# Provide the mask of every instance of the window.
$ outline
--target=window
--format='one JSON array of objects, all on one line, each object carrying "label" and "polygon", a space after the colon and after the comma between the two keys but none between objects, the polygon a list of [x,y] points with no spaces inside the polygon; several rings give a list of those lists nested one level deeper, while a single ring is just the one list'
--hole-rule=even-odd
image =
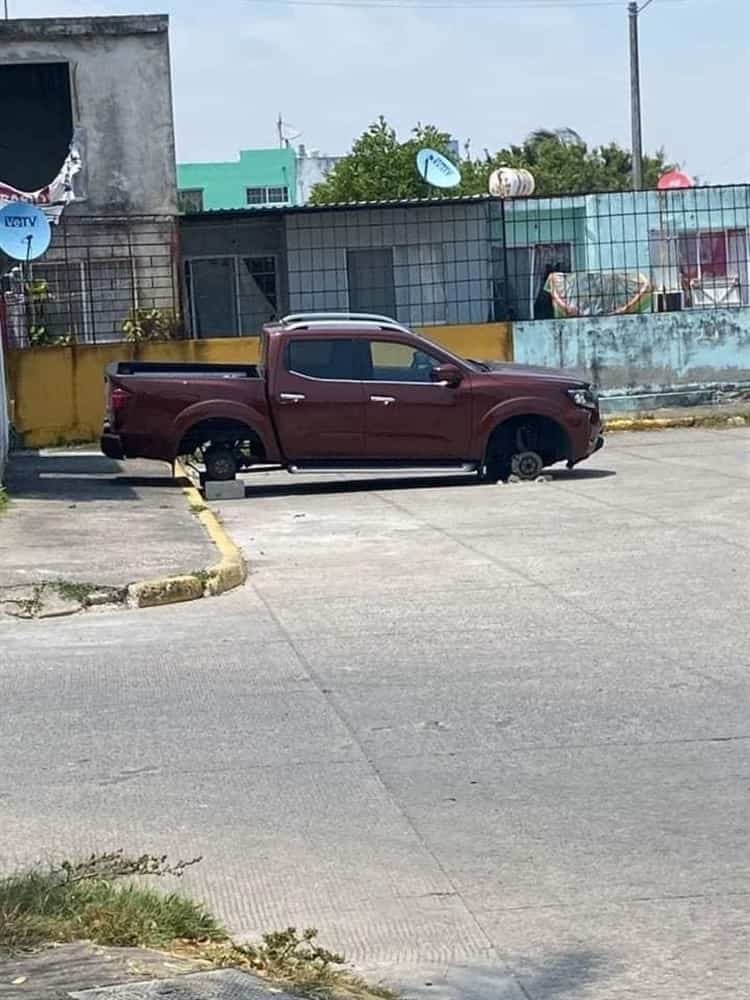
[{"label": "window", "polygon": [[360,380],[355,357],[354,341],[339,339],[326,340],[305,338],[291,341],[287,349],[287,367],[289,372],[319,379],[344,380]]},{"label": "window", "polygon": [[392,248],[385,249],[347,250],[347,260],[349,309],[354,312],[370,312],[392,316],[396,315],[396,304],[393,255]]},{"label": "window", "polygon": [[386,341],[373,341],[369,343],[371,370],[369,378],[373,381],[384,382],[430,382],[433,368],[440,364],[437,359],[412,346],[401,343]]},{"label": "window", "polygon": [[747,304],[749,300],[749,265],[747,235],[745,230],[686,231],[677,236],[654,230],[650,235],[651,279],[657,290],[670,296],[670,308],[690,307],[725,306]]},{"label": "window", "polygon": [[247,204],[252,205],[264,205],[285,204],[289,204],[289,191],[287,186],[272,186],[264,187],[247,187],[246,192]]},{"label": "window", "polygon": [[0,105],[2,109],[4,138],[0,143],[0,178],[3,182],[23,191],[35,191],[48,185],[58,174],[68,154],[73,135],[73,120],[69,64],[65,62],[37,63],[22,62],[0,65]]},{"label": "window", "polygon": [[204,209],[204,189],[183,189],[178,192],[178,203],[179,211],[184,214],[202,212]]}]

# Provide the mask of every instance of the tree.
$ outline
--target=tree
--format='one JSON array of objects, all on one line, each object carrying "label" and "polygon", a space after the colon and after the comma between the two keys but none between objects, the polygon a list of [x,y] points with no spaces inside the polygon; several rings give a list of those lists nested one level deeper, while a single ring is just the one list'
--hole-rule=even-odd
[{"label": "tree", "polygon": [[450,135],[432,126],[417,125],[412,131],[412,138],[400,143],[395,130],[381,115],[355,142],[351,152],[338,163],[326,180],[313,188],[310,200],[312,204],[329,204],[339,202],[394,200],[431,197],[442,192],[425,183],[417,172],[415,164],[417,152],[422,148],[430,147],[449,156]]},{"label": "tree", "polygon": [[[630,152],[615,143],[590,148],[578,133],[569,128],[535,130],[519,145],[514,145],[477,159],[466,158],[459,163],[463,180],[458,188],[443,190],[428,186],[418,175],[415,164],[417,150],[429,146],[456,160],[450,150],[451,135],[431,125],[415,127],[407,141],[399,142],[396,132],[381,115],[354,144],[351,152],[341,160],[328,179],[313,189],[311,200],[314,205],[344,202],[487,194],[490,172],[503,165],[530,170],[535,178],[537,195],[578,194],[628,190],[632,183],[632,160]],[[668,162],[663,149],[644,157],[643,170],[644,186],[655,189],[658,177],[675,165]]]}]

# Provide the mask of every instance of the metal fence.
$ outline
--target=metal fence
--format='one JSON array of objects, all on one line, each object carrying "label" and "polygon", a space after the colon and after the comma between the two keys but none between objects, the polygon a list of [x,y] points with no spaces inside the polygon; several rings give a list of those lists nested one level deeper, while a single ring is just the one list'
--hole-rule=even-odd
[{"label": "metal fence", "polygon": [[37,262],[19,263],[6,260],[2,267],[8,342],[12,348],[75,343],[92,344],[131,340],[161,339],[182,335],[176,262],[177,233],[174,219],[157,217],[116,218],[66,216],[54,227],[50,250]]},{"label": "metal fence", "polygon": [[499,221],[493,233],[493,252],[503,265],[500,293],[500,310],[508,319],[521,320],[739,307],[750,304],[750,185],[661,191],[607,193],[598,195],[527,199],[499,204]]}]

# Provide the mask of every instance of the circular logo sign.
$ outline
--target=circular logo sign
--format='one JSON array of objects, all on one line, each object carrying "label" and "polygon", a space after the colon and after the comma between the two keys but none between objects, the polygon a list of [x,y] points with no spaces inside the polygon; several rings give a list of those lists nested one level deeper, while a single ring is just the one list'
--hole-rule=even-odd
[{"label": "circular logo sign", "polygon": [[440,188],[449,188],[457,186],[461,180],[461,174],[455,164],[442,154],[432,149],[421,149],[417,155],[416,161],[419,174],[430,185]]},{"label": "circular logo sign", "polygon": [[35,206],[22,202],[9,202],[0,211],[0,248],[7,256],[20,261],[29,261],[37,259],[48,249],[51,239],[51,230],[49,222],[42,210]]}]

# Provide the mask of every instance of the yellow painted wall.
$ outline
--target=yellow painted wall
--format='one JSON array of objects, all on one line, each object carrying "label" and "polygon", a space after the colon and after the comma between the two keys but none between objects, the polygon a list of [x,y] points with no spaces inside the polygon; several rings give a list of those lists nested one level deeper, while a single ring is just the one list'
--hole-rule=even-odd
[{"label": "yellow painted wall", "polygon": [[[126,360],[223,363],[255,363],[258,359],[259,339],[250,337],[181,341],[136,345],[125,343],[63,347],[43,347],[11,351],[7,357],[10,395],[16,429],[22,434],[26,447],[40,447],[77,441],[95,440],[100,433],[104,408],[104,368],[109,363]],[[512,360],[512,324],[496,323],[479,325],[428,327],[423,332],[431,339],[440,343],[457,355],[497,361]]]}]

